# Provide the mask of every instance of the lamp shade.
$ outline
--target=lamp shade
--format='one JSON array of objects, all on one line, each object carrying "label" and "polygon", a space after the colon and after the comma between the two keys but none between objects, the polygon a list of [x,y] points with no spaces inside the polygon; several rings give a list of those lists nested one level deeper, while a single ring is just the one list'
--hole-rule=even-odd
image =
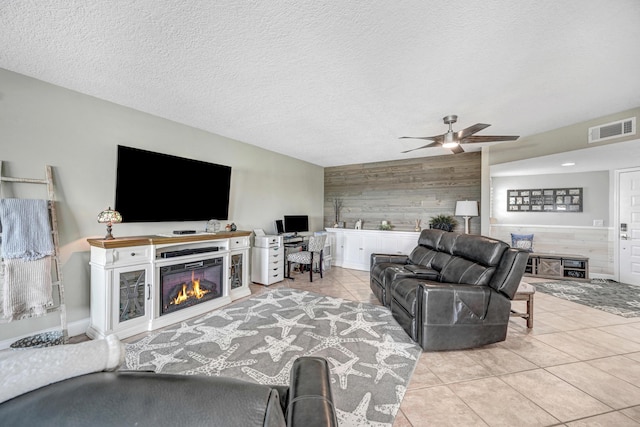
[{"label": "lamp shade", "polygon": [[108,209],[103,211],[98,214],[97,221],[100,223],[107,223],[107,233],[105,239],[109,240],[114,239],[112,232],[112,223],[122,223],[122,216],[118,211],[112,210],[110,206]]},{"label": "lamp shade", "polygon": [[100,223],[122,223],[122,216],[118,211],[112,210],[110,206],[108,209],[101,212],[98,215],[97,221]]},{"label": "lamp shade", "polygon": [[478,205],[477,201],[457,201],[456,204],[455,215],[458,216],[467,217],[478,216]]}]

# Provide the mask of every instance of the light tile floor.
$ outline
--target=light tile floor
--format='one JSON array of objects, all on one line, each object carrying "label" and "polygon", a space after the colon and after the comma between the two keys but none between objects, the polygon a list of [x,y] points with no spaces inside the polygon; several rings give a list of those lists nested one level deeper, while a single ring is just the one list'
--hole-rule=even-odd
[{"label": "light tile floor", "polygon": [[[471,350],[440,352],[423,352],[411,380],[393,427],[423,426],[640,426],[640,318],[625,318],[537,292],[535,296],[533,329],[528,330],[524,319],[512,317],[506,341]],[[316,273],[311,284],[308,273],[293,273],[294,280],[287,280],[267,287],[251,284],[253,294],[281,286],[306,290],[351,300],[380,304],[369,288],[369,272],[332,267],[321,279]],[[513,306],[520,311],[524,311],[524,302],[516,301]],[[525,281],[534,284],[537,279],[525,277]]]}]

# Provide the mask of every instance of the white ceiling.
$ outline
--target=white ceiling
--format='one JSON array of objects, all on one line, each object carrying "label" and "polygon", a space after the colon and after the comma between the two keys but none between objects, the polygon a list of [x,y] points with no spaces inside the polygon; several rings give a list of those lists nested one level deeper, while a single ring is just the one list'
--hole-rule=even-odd
[{"label": "white ceiling", "polygon": [[113,102],[323,166],[330,166],[446,154],[448,150],[434,148],[402,154],[403,150],[425,145],[422,140],[398,140],[399,135],[430,136],[446,132],[442,118],[450,113],[460,116],[455,131],[479,122],[493,124],[477,135],[531,135],[640,106],[640,0],[541,0],[528,2],[508,0],[346,0],[248,1],[144,0],[115,2],[100,0],[2,1],[0,10],[0,67]]},{"label": "white ceiling", "polygon": [[540,175],[563,173],[572,173],[596,171],[609,171],[629,168],[640,167],[640,138],[615,144],[603,145],[556,154],[492,165],[490,169],[490,176],[501,176]]}]

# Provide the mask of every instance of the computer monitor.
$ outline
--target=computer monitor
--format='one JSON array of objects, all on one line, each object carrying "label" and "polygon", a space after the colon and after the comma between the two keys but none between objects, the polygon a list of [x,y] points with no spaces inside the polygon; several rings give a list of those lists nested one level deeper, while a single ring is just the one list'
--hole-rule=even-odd
[{"label": "computer monitor", "polygon": [[279,235],[284,233],[284,228],[283,221],[281,220],[275,220],[276,232]]},{"label": "computer monitor", "polygon": [[305,232],[309,231],[309,223],[307,215],[284,215],[284,228],[286,233],[292,233]]}]

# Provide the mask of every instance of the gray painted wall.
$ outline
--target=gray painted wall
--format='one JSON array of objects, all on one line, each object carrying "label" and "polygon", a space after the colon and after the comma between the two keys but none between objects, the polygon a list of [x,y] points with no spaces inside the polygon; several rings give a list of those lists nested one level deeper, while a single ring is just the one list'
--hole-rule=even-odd
[{"label": "gray painted wall", "polygon": [[[595,172],[524,176],[500,177],[492,177],[492,206],[491,223],[496,224],[524,224],[547,225],[587,226],[594,226],[593,221],[597,219],[604,221],[604,226],[610,226],[609,215],[609,171],[597,171]],[[514,189],[555,188],[564,188],[567,187],[583,187],[583,212],[507,212],[507,190]]]},{"label": "gray painted wall", "polygon": [[[0,160],[4,160],[3,175],[43,179],[45,164],[53,166],[60,232],[62,268],[65,283],[69,325],[88,318],[90,281],[88,237],[104,237],[105,226],[96,222],[97,214],[115,202],[116,148],[118,144],[232,166],[230,218],[242,230],[261,228],[268,232],[274,232],[274,220],[288,213],[309,214],[311,229],[323,229],[324,170],[318,166],[88,96],[4,70],[0,70]],[[60,324],[56,313],[47,317],[0,324],[0,341],[27,335]],[[204,223],[189,223],[116,224],[113,228],[114,236],[122,236],[162,233],[181,228],[204,229]],[[4,196],[46,198],[45,187],[26,184],[3,184]],[[170,178],[166,171],[148,171],[158,176],[158,185],[165,185]],[[215,183],[202,182],[203,195]]]}]

